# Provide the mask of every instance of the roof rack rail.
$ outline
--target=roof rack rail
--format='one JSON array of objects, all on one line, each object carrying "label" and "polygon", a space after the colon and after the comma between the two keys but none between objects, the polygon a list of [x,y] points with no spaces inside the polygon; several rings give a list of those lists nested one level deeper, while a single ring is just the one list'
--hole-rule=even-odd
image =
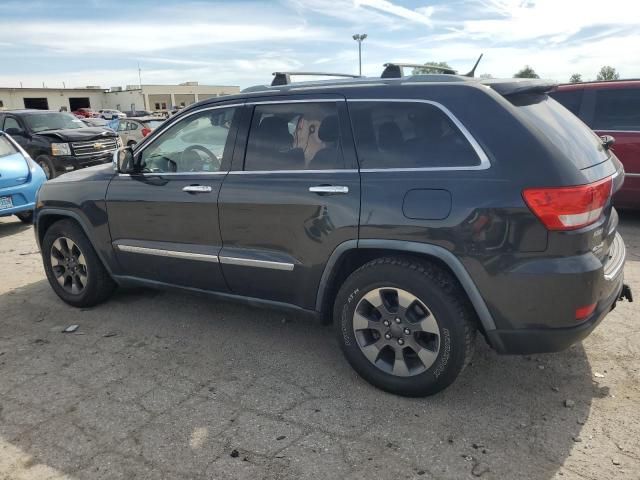
[{"label": "roof rack rail", "polygon": [[362,77],[359,75],[340,73],[314,72],[273,72],[274,78],[270,86],[278,86],[287,85],[291,83],[290,75],[311,76],[322,76],[337,77],[358,78]]},{"label": "roof rack rail", "polygon": [[[395,62],[393,63],[387,63],[383,65],[385,68],[380,78],[402,78],[404,75],[403,69],[407,67],[410,68],[428,68],[441,72],[439,73],[455,75],[459,73],[457,71],[450,68],[444,67],[438,65],[426,64],[400,63]],[[483,55],[484,54],[480,54],[472,69],[467,73],[462,76],[473,77],[476,69]]]}]

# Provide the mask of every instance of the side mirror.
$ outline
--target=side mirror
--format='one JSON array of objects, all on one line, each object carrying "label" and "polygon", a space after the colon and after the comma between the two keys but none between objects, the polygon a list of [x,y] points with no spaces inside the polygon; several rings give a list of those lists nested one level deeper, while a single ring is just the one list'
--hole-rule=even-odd
[{"label": "side mirror", "polygon": [[18,128],[9,128],[5,130],[5,133],[12,136],[25,136],[25,132],[22,130]]},{"label": "side mirror", "polygon": [[600,137],[602,142],[603,147],[607,150],[608,150],[612,147],[615,142],[615,138],[613,136],[609,135],[604,135]]},{"label": "side mirror", "polygon": [[113,164],[114,170],[120,173],[130,173],[134,171],[134,156],[132,147],[122,147],[114,151],[113,158]]}]

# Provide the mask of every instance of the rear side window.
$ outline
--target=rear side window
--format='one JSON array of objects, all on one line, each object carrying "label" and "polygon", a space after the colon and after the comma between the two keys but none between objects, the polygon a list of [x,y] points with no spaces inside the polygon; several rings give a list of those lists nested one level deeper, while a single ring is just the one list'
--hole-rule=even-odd
[{"label": "rear side window", "polygon": [[5,135],[0,135],[0,158],[13,154],[17,153],[17,152],[16,148],[12,145],[10,141],[3,136]]},{"label": "rear side window", "polygon": [[584,90],[580,89],[575,90],[563,90],[552,92],[551,95],[552,97],[575,115],[578,116],[581,107]]},{"label": "rear side window", "polygon": [[640,89],[604,89],[596,91],[596,99],[593,128],[597,130],[640,131]]},{"label": "rear side window", "polygon": [[413,102],[361,102],[355,101],[349,103],[349,107],[359,160],[361,168],[419,168],[476,166],[480,164],[480,159],[467,139],[451,119],[437,106],[425,103]]},{"label": "rear side window", "polygon": [[508,97],[512,104],[516,106],[520,112],[524,114],[530,125],[540,132],[544,141],[558,148],[565,158],[569,160],[579,169],[587,168],[602,162],[609,158],[607,151],[603,148],[601,140],[592,130],[577,117],[569,112],[553,99],[546,95],[518,95]]},{"label": "rear side window", "polygon": [[337,105],[332,102],[309,103],[294,103],[261,105],[255,106],[247,147],[244,169],[250,171],[300,170],[344,169],[344,162],[341,148],[339,123]]}]

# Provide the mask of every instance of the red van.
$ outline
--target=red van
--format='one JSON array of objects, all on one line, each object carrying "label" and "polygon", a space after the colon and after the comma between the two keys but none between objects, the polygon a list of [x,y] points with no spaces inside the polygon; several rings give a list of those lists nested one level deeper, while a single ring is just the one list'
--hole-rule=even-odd
[{"label": "red van", "polygon": [[640,80],[602,81],[560,85],[550,95],[575,114],[599,135],[611,135],[616,139],[613,149],[623,164],[626,172],[624,186],[615,194],[614,203],[617,208],[640,209]]}]

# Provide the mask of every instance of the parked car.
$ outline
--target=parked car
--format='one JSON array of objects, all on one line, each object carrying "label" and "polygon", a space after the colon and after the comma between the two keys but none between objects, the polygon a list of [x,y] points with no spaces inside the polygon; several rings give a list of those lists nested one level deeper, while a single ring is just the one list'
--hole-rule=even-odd
[{"label": "parked car", "polygon": [[4,132],[0,131],[0,216],[16,215],[23,223],[32,223],[37,191],[46,179],[44,172],[14,140]]},{"label": "parked car", "polygon": [[147,117],[152,115],[152,113],[148,111],[144,110],[132,110],[130,111],[124,112],[127,118],[128,117]]},{"label": "parked car", "polygon": [[133,146],[140,142],[155,129],[164,123],[164,120],[154,117],[144,117],[140,118],[129,118],[125,120],[120,120],[117,131],[123,145]]},{"label": "parked car", "polygon": [[91,127],[107,127],[109,122],[102,118],[82,118],[83,123],[88,126]]},{"label": "parked car", "polygon": [[208,100],[189,106],[151,133],[134,149],[125,147],[113,156],[117,171],[106,165],[72,173],[46,183],[40,190],[36,220],[37,235],[49,284],[62,300],[75,307],[88,307],[106,300],[117,286],[142,285],[209,293],[215,297],[273,306],[334,320],[337,339],[348,361],[363,378],[385,391],[414,396],[432,394],[448,386],[471,360],[477,331],[498,353],[527,354],[561,350],[586,337],[630,290],[622,278],[626,247],[617,231],[618,217],[610,198],[622,185],[625,174],[618,159],[592,131],[547,94],[555,84],[540,80],[480,80],[446,73],[402,78],[400,69],[382,77],[253,87],[238,95]]},{"label": "parked car", "polygon": [[76,117],[81,118],[89,118],[96,117],[100,116],[96,113],[98,112],[94,112],[89,108],[80,108],[72,112]]},{"label": "parked car", "polygon": [[14,110],[0,112],[0,129],[11,135],[16,142],[40,165],[48,178],[53,178],[65,172],[88,166],[111,162],[112,153],[120,146],[116,132],[106,127],[87,127],[83,120],[79,119],[68,113],[38,110]]},{"label": "parked car", "polygon": [[614,197],[614,203],[618,208],[640,209],[640,80],[623,80],[621,81],[590,82],[560,85],[550,95],[561,103],[588,125],[599,135],[609,135],[616,139],[612,149],[625,167],[625,183]]},{"label": "parked car", "polygon": [[126,118],[126,114],[118,110],[112,109],[102,109],[98,111],[99,117],[107,120],[111,120],[115,118]]}]

